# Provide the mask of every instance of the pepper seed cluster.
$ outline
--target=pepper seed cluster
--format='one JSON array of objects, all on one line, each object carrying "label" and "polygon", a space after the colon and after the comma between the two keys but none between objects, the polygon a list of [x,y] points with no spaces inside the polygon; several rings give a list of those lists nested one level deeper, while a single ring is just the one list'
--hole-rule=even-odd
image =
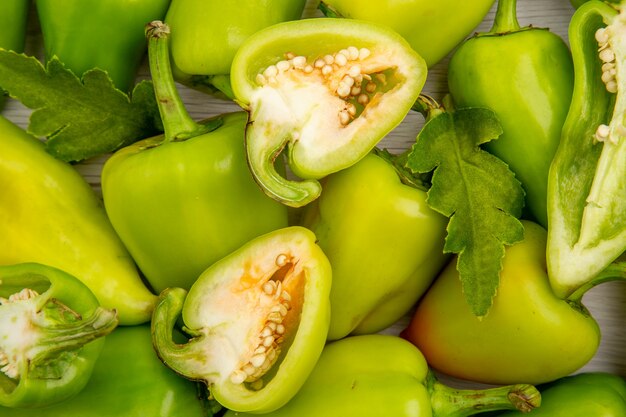
[{"label": "pepper seed cluster", "polygon": [[[19,378],[19,370],[15,358],[10,358],[8,354],[1,349],[0,350],[0,371],[10,378],[15,379]],[[0,305],[4,305],[32,299],[40,294],[36,291],[28,288],[25,288],[18,292],[10,295],[8,299],[6,298],[0,297]]]}]

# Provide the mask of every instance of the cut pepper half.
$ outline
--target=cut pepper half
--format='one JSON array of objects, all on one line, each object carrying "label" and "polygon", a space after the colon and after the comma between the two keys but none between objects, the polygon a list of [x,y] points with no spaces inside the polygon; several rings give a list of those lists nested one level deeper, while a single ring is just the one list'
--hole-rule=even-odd
[{"label": "cut pepper half", "polygon": [[[352,165],[362,158],[388,133],[402,121],[417,98],[425,82],[427,71],[425,62],[399,34],[381,25],[349,19],[305,19],[275,25],[256,33],[243,44],[235,56],[231,70],[231,82],[236,99],[250,114],[246,138],[247,157],[254,177],[267,194],[287,205],[296,207],[303,206],[316,198],[322,191],[317,179]],[[289,165],[293,173],[304,180],[295,182],[276,173],[273,162],[287,148]]]}]

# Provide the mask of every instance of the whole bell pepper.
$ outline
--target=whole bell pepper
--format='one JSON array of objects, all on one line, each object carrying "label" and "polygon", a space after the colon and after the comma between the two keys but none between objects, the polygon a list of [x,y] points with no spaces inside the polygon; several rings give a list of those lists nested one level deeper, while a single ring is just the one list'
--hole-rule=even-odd
[{"label": "whole bell pepper", "polygon": [[204,269],[254,237],[287,225],[287,209],[266,196],[255,183],[246,163],[243,141],[247,117],[243,112],[227,114],[198,124],[189,117],[176,90],[169,65],[168,40],[168,26],[156,21],[147,30],[150,38],[149,55],[154,87],[165,129],[164,135],[143,140],[120,150],[107,160],[102,170],[102,188],[105,207],[114,227],[154,290],[160,292],[169,287],[180,287],[188,289]]},{"label": "whole bell pepper", "polygon": [[566,377],[540,387],[542,399],[542,406],[529,413],[524,413],[513,411],[498,414],[499,417],[519,417],[523,416],[540,417],[618,417],[626,416],[626,380],[618,375],[600,372],[584,373]]},{"label": "whole bell pepper", "polygon": [[538,384],[564,377],[585,365],[596,353],[600,340],[600,328],[581,302],[582,292],[576,299],[562,300],[555,295],[550,287],[545,263],[546,231],[535,223],[524,221],[524,240],[506,248],[498,290],[488,314],[481,318],[476,317],[465,302],[458,274],[453,261],[449,264],[420,301],[408,328],[402,332],[402,336],[414,343],[421,350],[432,367],[451,376],[480,382],[498,384],[519,381]]},{"label": "whole bell pepper", "polygon": [[[455,390],[437,381],[419,350],[406,341],[396,336],[375,334],[371,335],[352,336],[331,343],[326,346],[315,368],[297,395],[283,407],[272,413],[267,414],[268,417],[291,416],[310,417],[317,416],[340,417],[347,416],[376,417],[384,415],[398,417],[462,417],[493,410],[516,409],[528,411],[540,405],[541,399],[539,392],[531,385],[521,384],[481,390]],[[228,411],[225,417],[244,416],[249,414]]]},{"label": "whole bell pepper", "polygon": [[277,23],[300,19],[307,0],[227,0],[215,1],[193,0],[173,0],[165,18],[165,23],[172,28],[174,34],[171,41],[171,55],[175,79],[193,88],[224,93],[229,99],[233,98],[228,76],[235,53],[244,41],[255,32]]},{"label": "whole bell pepper", "polygon": [[565,298],[585,287],[596,285],[600,273],[626,251],[626,121],[623,114],[626,109],[626,88],[621,65],[626,59],[626,43],[623,34],[626,29],[626,1],[615,7],[600,1],[589,1],[576,10],[570,22],[569,37],[576,74],[573,100],[563,128],[561,140],[550,169],[548,189],[548,209],[549,219],[547,259],[551,285],[558,296]]},{"label": "whole bell pepper", "polygon": [[395,1],[387,0],[373,2],[368,0],[323,0],[320,4],[320,8],[328,17],[342,17],[370,21],[386,25],[395,30],[407,40],[411,45],[425,60],[429,68],[436,64],[457,46],[481,22],[494,3],[494,0],[475,0],[470,3],[463,0],[440,0],[436,1],[424,0]]},{"label": "whole bell pepper", "polygon": [[102,309],[92,292],[76,278],[58,269],[35,263],[0,266],[0,407],[17,407],[32,408],[50,405],[66,400],[81,391],[89,380],[104,343],[104,337],[116,327],[118,322],[115,310]]},{"label": "whole bell pepper", "polygon": [[485,148],[508,164],[521,182],[526,192],[526,204],[531,218],[547,228],[547,188],[549,167],[561,137],[561,130],[571,102],[573,83],[573,67],[570,52],[562,38],[546,29],[529,26],[520,28],[516,16],[516,0],[499,0],[497,12],[493,26],[489,32],[477,34],[462,44],[454,53],[449,64],[448,83],[451,95],[457,107],[487,107],[494,111],[500,119],[504,132],[498,140],[485,144]]},{"label": "whole bell pepper", "polygon": [[330,299],[332,312],[328,340],[338,339],[350,334],[376,333],[393,324],[411,309],[443,267],[448,256],[443,253],[447,219],[430,208],[426,202],[426,188],[418,184],[394,163],[396,157],[384,152],[377,152],[368,155],[353,166],[324,178],[321,197],[306,207],[302,224],[314,232],[322,249],[328,257],[333,270],[333,280]]},{"label": "whole bell pepper", "polygon": [[[287,205],[295,207],[304,206],[319,196],[321,189],[318,179],[352,165],[369,153],[382,138],[402,121],[417,98],[425,82],[427,69],[424,61],[399,34],[384,26],[350,19],[330,19],[318,18],[281,23],[259,31],[246,40],[235,55],[231,71],[231,83],[236,100],[250,113],[246,137],[247,156],[253,176],[267,194]],[[285,149],[291,171],[304,181],[289,180],[275,171],[274,164]]]},{"label": "whole bell pepper", "polygon": [[163,417],[209,417],[213,415],[210,402],[198,395],[197,384],[180,377],[161,363],[155,354],[151,344],[150,326],[144,325],[118,327],[107,337],[99,358],[95,365],[91,378],[83,390],[73,398],[52,406],[32,410],[0,408],[0,417],[7,417],[134,417],[154,416]]},{"label": "whole bell pepper", "polygon": [[[160,358],[176,372],[190,379],[206,382],[212,398],[228,409],[257,413],[266,413],[279,408],[295,395],[313,368],[325,344],[329,320],[329,295],[331,280],[331,269],[327,258],[315,242],[315,235],[306,228],[295,226],[275,231],[254,239],[210,267],[201,275],[188,292],[179,288],[171,288],[162,293],[152,319],[153,344]],[[185,331],[191,338],[187,343],[176,343],[172,338],[172,330],[181,312]]]},{"label": "whole bell pepper", "polygon": [[146,46],[143,27],[150,21],[164,18],[171,0],[64,0],[62,4],[55,0],[35,0],[42,34],[46,58],[49,59],[56,55],[63,63],[79,77],[88,70],[98,68],[106,71],[117,88],[126,92],[133,86],[137,71],[144,57]]},{"label": "whole bell pepper", "polygon": [[35,262],[59,268],[76,277],[88,286],[103,307],[116,309],[121,324],[134,324],[148,321],[157,298],[145,287],[130,255],[111,226],[101,201],[90,186],[74,167],[53,157],[47,152],[43,143],[6,119],[0,116],[0,214],[0,265]]}]

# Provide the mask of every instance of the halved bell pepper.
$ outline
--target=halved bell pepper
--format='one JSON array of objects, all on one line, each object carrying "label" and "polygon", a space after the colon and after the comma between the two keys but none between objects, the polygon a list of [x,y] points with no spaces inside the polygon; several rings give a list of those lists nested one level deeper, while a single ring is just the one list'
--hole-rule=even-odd
[{"label": "halved bell pepper", "polygon": [[[316,363],[325,343],[329,324],[329,295],[331,280],[331,268],[326,256],[315,243],[315,235],[307,229],[294,226],[272,232],[254,239],[210,267],[201,275],[188,292],[179,288],[166,289],[161,295],[152,319],[153,343],[158,354],[165,364],[187,378],[206,382],[212,397],[225,407],[233,410],[260,413],[270,412],[283,405],[296,394]],[[186,343],[175,343],[172,338],[172,330],[181,312],[185,332],[192,338]]]},{"label": "halved bell pepper", "polygon": [[[405,340],[395,336],[374,334],[349,337],[327,344],[314,370],[296,396],[283,407],[266,416],[273,417],[312,417],[317,416],[340,417],[350,416],[369,417],[391,416],[396,417],[463,417],[494,410],[519,409],[528,412],[541,404],[541,397],[535,386],[524,384],[512,385],[480,390],[457,390],[438,382],[419,350]],[[249,416],[243,413],[226,412],[226,417]]]},{"label": "halved bell pepper", "polygon": [[104,343],[104,339],[118,324],[116,312],[100,307],[93,293],[77,279],[63,271],[42,264],[25,263],[0,267],[0,407],[18,407],[30,408],[41,407],[64,401],[80,392],[89,380]]},{"label": "halved bell pepper", "polygon": [[[317,179],[352,165],[362,158],[390,131],[402,121],[419,95],[425,81],[427,71],[425,62],[400,35],[384,26],[355,20],[318,18],[281,23],[257,32],[244,42],[235,56],[231,70],[231,83],[236,100],[250,113],[246,137],[246,147],[249,165],[256,180],[267,194],[289,206],[300,207],[317,198],[322,190]],[[274,164],[283,151],[287,151],[290,170],[305,181],[289,180],[275,171]]]}]

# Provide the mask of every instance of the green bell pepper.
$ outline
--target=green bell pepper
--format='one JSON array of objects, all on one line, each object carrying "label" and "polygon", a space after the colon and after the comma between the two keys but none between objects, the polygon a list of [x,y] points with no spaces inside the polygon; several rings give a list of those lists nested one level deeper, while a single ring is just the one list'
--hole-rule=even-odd
[{"label": "green bell pepper", "polygon": [[368,155],[353,166],[324,178],[321,197],[307,206],[303,215],[302,224],[314,232],[322,249],[329,258],[333,271],[333,280],[330,299],[332,312],[328,339],[333,340],[352,334],[374,333],[389,327],[411,309],[440,271],[448,257],[443,251],[447,219],[427,206],[427,189],[409,182],[411,178],[398,168],[392,155],[380,151]]},{"label": "green bell pepper", "polygon": [[82,391],[73,398],[53,406],[33,410],[0,408],[0,417],[146,417],[209,417],[213,415],[209,402],[198,394],[197,384],[180,377],[166,367],[160,362],[152,349],[150,327],[146,325],[119,327],[106,337],[105,343],[90,380]]},{"label": "green bell pepper", "polygon": [[[256,180],[268,195],[289,206],[298,207],[308,204],[320,195],[321,187],[317,179],[350,166],[365,156],[384,136],[401,122],[417,98],[426,78],[426,63],[401,36],[384,26],[350,19],[325,19],[318,18],[281,23],[259,31],[246,40],[235,55],[231,71],[231,83],[236,99],[250,114],[246,137],[246,147],[249,165]],[[289,180],[275,171],[274,163],[285,149],[288,154],[290,170],[304,181]]]},{"label": "green bell pepper", "polygon": [[[455,390],[437,381],[419,350],[406,341],[395,336],[378,334],[348,337],[331,343],[326,346],[315,368],[297,395],[283,407],[266,416],[271,417],[288,416],[311,417],[316,416],[341,417],[345,416],[376,417],[384,415],[398,417],[463,417],[492,410],[517,409],[528,411],[540,405],[542,397],[533,385],[522,384],[479,390]],[[224,416],[229,417],[249,415],[230,411]]]},{"label": "green bell pepper", "polygon": [[105,162],[102,173],[102,188],[105,207],[114,227],[154,290],[160,292],[169,287],[189,288],[204,269],[252,238],[287,225],[287,211],[285,207],[266,196],[255,183],[247,166],[243,142],[247,116],[242,112],[227,114],[199,124],[190,118],[176,90],[169,65],[168,40],[168,26],[155,21],[149,30],[149,55],[154,87],[165,129],[164,135],[142,140],[117,152]]},{"label": "green bell pepper", "polygon": [[20,53],[24,51],[26,36],[26,29],[30,0],[3,0],[0,4],[0,26],[2,29],[0,32],[0,48],[2,48]]},{"label": "green bell pepper", "polygon": [[66,400],[81,391],[89,380],[104,343],[104,337],[116,327],[118,322],[115,310],[102,309],[92,292],[76,278],[58,269],[35,263],[0,266],[0,407],[17,407],[32,408],[50,405]]},{"label": "green bell pepper", "polygon": [[[152,319],[153,343],[158,354],[164,363],[185,377],[205,382],[213,398],[225,407],[233,410],[260,413],[270,412],[280,407],[296,394],[316,363],[325,343],[329,324],[329,295],[331,280],[331,268],[325,255],[315,243],[315,235],[306,228],[294,226],[275,231],[254,239],[210,267],[201,275],[188,292],[179,288],[171,288],[162,293]],[[186,343],[175,343],[172,339],[172,330],[181,312],[185,331],[192,338]]]},{"label": "green bell pepper", "polygon": [[599,281],[598,274],[626,251],[626,133],[624,113],[626,109],[626,84],[620,72],[626,62],[625,22],[626,1],[615,7],[600,1],[589,1],[576,10],[570,22],[569,37],[576,74],[573,100],[563,128],[561,140],[550,169],[548,190],[549,218],[547,259],[551,285],[558,296],[565,298],[585,287],[595,285],[607,278],[607,273]]},{"label": "green bell pepper", "polygon": [[35,262],[59,268],[76,277],[88,286],[103,307],[116,309],[121,324],[134,324],[148,321],[157,298],[145,287],[130,255],[111,226],[101,201],[90,186],[74,167],[53,157],[47,152],[43,143],[3,117],[0,118],[0,228],[2,235],[0,242],[0,265]]},{"label": "green bell pepper", "polygon": [[486,143],[484,148],[506,162],[521,182],[526,192],[526,204],[531,218],[547,228],[547,188],[549,167],[561,136],[561,130],[571,102],[573,83],[573,67],[570,52],[562,38],[546,29],[529,26],[520,28],[516,16],[516,0],[499,0],[497,12],[493,26],[489,32],[480,33],[463,43],[452,56],[448,71],[448,84],[451,95],[457,107],[486,107],[494,111],[500,119],[504,132],[498,140]]},{"label": "green bell pepper", "polygon": [[176,80],[190,87],[211,92],[221,92],[231,99],[233,98],[228,76],[235,53],[244,41],[255,32],[279,22],[296,20],[301,17],[306,0],[227,0],[215,1],[193,0],[173,0],[165,18],[165,23],[172,28],[174,34],[171,41],[171,50],[172,64]]},{"label": "green bell pepper", "polygon": [[494,0],[475,0],[471,2],[464,0],[414,0],[404,1],[384,0],[380,1],[360,0],[322,0],[319,7],[328,17],[342,17],[370,21],[386,25],[395,30],[407,40],[411,45],[425,60],[429,68],[436,64],[458,45],[483,19],[494,3]]},{"label": "green bell pepper", "polygon": [[488,314],[481,318],[476,317],[465,302],[460,280],[454,262],[450,263],[420,301],[408,328],[401,335],[417,345],[433,368],[455,377],[486,383],[498,384],[522,381],[538,384],[558,379],[578,370],[594,356],[600,343],[600,328],[581,302],[583,294],[579,293],[577,299],[563,300],[557,297],[550,287],[545,263],[546,231],[535,223],[524,221],[524,240],[506,248],[498,290]]},{"label": "green bell pepper", "polygon": [[150,21],[163,18],[171,0],[64,0],[61,4],[56,0],[35,0],[44,44],[45,54],[48,60],[56,55],[63,63],[79,77],[89,69],[99,68],[107,72],[116,87],[125,92],[129,91],[133,85],[138,68],[144,57],[146,46],[143,27]]},{"label": "green bell pepper", "polygon": [[541,387],[542,406],[526,414],[514,411],[498,414],[499,417],[519,417],[523,416],[538,417],[621,417],[626,415],[626,380],[618,375],[600,372],[584,373],[566,377]]}]

